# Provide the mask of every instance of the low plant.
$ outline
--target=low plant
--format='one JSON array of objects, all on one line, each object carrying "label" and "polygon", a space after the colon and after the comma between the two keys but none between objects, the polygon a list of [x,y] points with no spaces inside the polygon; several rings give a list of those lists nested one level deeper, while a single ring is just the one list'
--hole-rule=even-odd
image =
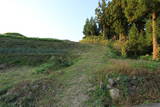
[{"label": "low plant", "polygon": [[143,56],[140,56],[140,59],[145,60],[150,60],[151,61],[152,60],[152,56],[147,54]]},{"label": "low plant", "polygon": [[54,70],[60,69],[66,67],[67,67],[73,64],[73,61],[70,56],[66,55],[62,55],[58,56],[52,56],[48,61],[48,62],[41,65],[36,69],[36,73],[49,73]]},{"label": "low plant", "polygon": [[127,45],[128,41],[124,41],[116,40],[118,41],[114,41],[113,44],[113,48],[118,51],[120,52],[122,57],[127,57]]}]

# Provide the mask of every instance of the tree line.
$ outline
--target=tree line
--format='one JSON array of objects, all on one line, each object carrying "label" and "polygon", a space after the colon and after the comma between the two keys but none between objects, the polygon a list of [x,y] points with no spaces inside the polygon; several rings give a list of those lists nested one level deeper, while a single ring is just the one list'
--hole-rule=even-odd
[{"label": "tree line", "polygon": [[113,1],[107,0],[102,0],[98,3],[98,7],[95,10],[95,17],[87,18],[86,22],[84,26],[83,33],[85,36],[84,38],[88,37],[97,36],[102,36],[107,40],[117,40],[121,41],[126,44],[127,49],[127,54],[130,55],[142,55],[154,53],[152,59],[156,61],[159,57],[159,47],[158,43],[160,42],[160,0],[111,0]]}]

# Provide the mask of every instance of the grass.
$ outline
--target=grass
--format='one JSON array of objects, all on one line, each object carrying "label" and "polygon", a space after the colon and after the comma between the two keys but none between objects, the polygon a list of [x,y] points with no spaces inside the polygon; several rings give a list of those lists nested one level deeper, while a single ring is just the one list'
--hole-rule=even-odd
[{"label": "grass", "polygon": [[47,39],[33,38],[29,38],[23,37],[25,38],[13,36],[0,35],[0,64],[15,65],[13,64],[20,65],[38,65],[42,64],[48,60],[49,60],[50,57],[57,55],[64,55],[68,53],[70,54],[76,48],[81,50],[81,46],[82,47],[84,46],[77,43],[69,41],[65,41],[54,39]]},{"label": "grass", "polygon": [[[63,53],[45,55],[41,54],[35,54],[31,55],[25,54],[19,55],[5,55],[1,56],[0,64],[5,64],[6,68],[0,69],[0,106],[6,107],[9,106],[26,106],[28,107],[37,105],[46,105],[47,103],[47,106],[52,103],[51,100],[56,102],[55,98],[54,98],[56,95],[55,91],[60,89],[58,88],[60,87],[62,88],[61,83],[62,85],[61,78],[59,77],[64,76],[62,78],[64,77],[64,83],[66,80],[66,78],[71,78],[73,71],[72,73],[63,75],[63,74],[64,73],[60,71],[67,68],[80,60],[79,56],[83,55],[88,50],[90,46],[72,42],[68,41],[55,40],[37,39],[30,38],[8,37],[0,36],[0,43],[3,48],[7,48],[11,46],[13,48],[25,48],[36,49],[42,49],[49,48],[54,50],[56,49],[61,50],[65,49],[66,51]],[[38,84],[38,87],[40,83],[43,86],[38,88],[34,89]],[[31,93],[31,95],[23,95],[27,93]],[[47,87],[47,90],[42,88]],[[48,82],[48,81],[52,81],[53,82]],[[73,74],[73,76],[75,75],[77,74]]]},{"label": "grass", "polygon": [[[149,103],[154,103],[159,102],[160,92],[159,93],[160,87],[159,81],[160,67],[159,69],[160,62],[150,61],[144,60],[140,60],[123,58],[119,57],[116,51],[112,50],[113,51],[106,52],[105,61],[107,62],[105,66],[105,68],[103,68],[95,73],[91,81],[91,82],[95,88],[95,89],[90,92],[91,98],[89,102],[94,105],[95,104],[94,102],[98,103],[100,107],[106,106],[109,107],[116,106],[118,107],[122,105],[133,105]],[[119,101],[114,101],[110,96],[108,86],[108,81],[110,78],[114,80],[118,79],[117,84],[115,88],[119,89],[121,93],[121,100]],[[131,87],[134,83],[135,90],[134,88],[135,93],[131,93]],[[108,48],[109,50],[112,48]]]},{"label": "grass", "polygon": [[[149,61],[141,59],[130,59],[121,57],[119,52],[108,46],[103,46],[92,44],[83,44],[67,41],[35,39],[31,38],[8,37],[0,36],[0,41],[1,47],[6,48],[10,46],[13,48],[47,49],[64,49],[67,51],[61,54],[43,55],[36,54],[32,55],[10,56],[3,55],[7,57],[5,58],[1,57],[0,64],[8,64],[4,69],[0,69],[0,106],[6,107],[19,106],[25,107],[40,106],[59,106],[63,107],[67,106],[72,107],[80,106],[91,107],[105,107],[103,106],[112,107],[119,107],[122,105],[131,105],[147,103],[159,102],[160,93],[159,92],[160,88],[159,73],[160,73],[159,68],[160,62]],[[116,79],[118,78],[119,80],[116,87],[121,91],[122,96],[121,101],[113,101],[109,93],[109,89],[107,87],[109,78]],[[136,93],[135,92],[131,98],[130,96],[130,85],[132,81],[137,86]]]}]

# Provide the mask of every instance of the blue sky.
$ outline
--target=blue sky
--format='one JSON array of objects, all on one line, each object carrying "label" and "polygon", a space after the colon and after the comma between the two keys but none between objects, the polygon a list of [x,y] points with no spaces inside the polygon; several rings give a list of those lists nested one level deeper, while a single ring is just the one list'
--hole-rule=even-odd
[{"label": "blue sky", "polygon": [[82,39],[83,35],[82,30],[83,32],[83,26],[85,22],[86,18],[93,16],[94,16],[95,10],[94,12],[95,9],[98,5],[98,0],[0,0],[0,17],[1,15],[0,24],[0,33],[11,32],[18,32],[30,37],[52,38],[65,39],[73,40],[74,41],[78,41]]}]

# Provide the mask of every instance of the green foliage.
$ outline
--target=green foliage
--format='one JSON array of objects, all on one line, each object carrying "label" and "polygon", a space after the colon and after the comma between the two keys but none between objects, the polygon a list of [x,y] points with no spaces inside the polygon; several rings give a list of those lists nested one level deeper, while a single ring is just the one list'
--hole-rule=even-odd
[{"label": "green foliage", "polygon": [[114,25],[112,25],[114,29],[116,34],[121,35],[122,33],[123,36],[127,33],[128,25],[127,19],[124,14],[124,10],[122,1],[124,0],[117,0],[119,1],[115,0],[112,0],[112,1],[110,5],[110,13],[113,19],[111,20],[113,20],[112,24]]},{"label": "green foliage", "polygon": [[151,25],[152,27],[151,23],[152,24],[151,20],[147,20],[146,23],[145,28],[146,26],[146,32],[147,44],[150,44],[151,46],[152,42],[152,29]]},{"label": "green foliage", "polygon": [[104,56],[108,59],[109,58],[120,58],[121,54],[120,52],[114,49],[113,50],[113,46],[109,47],[108,48],[106,54],[106,56]]},{"label": "green foliage", "polygon": [[90,36],[94,36],[92,35],[98,36],[99,34],[99,29],[96,22],[96,18],[95,20],[92,16],[91,19],[87,19],[85,25],[84,24],[83,34],[86,36],[84,37]]},{"label": "green foliage", "polygon": [[129,42],[133,42],[133,43],[137,41],[135,40],[137,40],[139,35],[138,30],[135,24],[134,23],[129,32]]},{"label": "green foliage", "polygon": [[121,53],[122,57],[125,57],[123,58],[127,57],[127,47],[125,43],[121,48]]},{"label": "green foliage", "polygon": [[25,38],[25,36],[19,33],[4,33],[3,35],[11,37],[16,37]]},{"label": "green foliage", "polygon": [[36,66],[41,64],[49,60],[51,56],[60,55],[64,55],[68,52],[72,52],[75,48],[80,49],[82,46],[77,43],[69,41],[65,41],[53,39],[48,39],[30,38],[23,38],[12,36],[7,36],[1,35],[0,38],[0,64],[6,64],[7,66],[7,67],[15,65],[27,65]]},{"label": "green foliage", "polygon": [[6,67],[17,65],[22,66],[20,65],[25,65],[36,66],[41,64],[47,61],[50,57],[48,54],[48,56],[40,55],[19,55],[21,56],[13,55],[1,55],[0,57],[1,61],[0,59],[0,64],[5,64],[8,66]]},{"label": "green foliage", "polygon": [[129,22],[133,22],[138,19],[142,17],[143,16],[145,11],[146,11],[146,6],[144,1],[146,0],[124,0],[124,11],[125,9],[124,13],[125,11],[125,16],[126,16]]},{"label": "green foliage", "polygon": [[73,59],[70,59],[72,58],[68,55],[61,55],[59,56],[52,56],[48,61],[48,62],[41,65],[34,71],[37,73],[49,73],[55,70],[70,66],[73,64]]},{"label": "green foliage", "polygon": [[[146,62],[144,61],[140,61],[135,63],[134,62],[133,67],[138,68],[144,68],[150,70],[155,71],[159,69],[159,65],[160,63],[158,62],[150,61]],[[147,60],[151,58],[149,55],[147,58]],[[144,58],[143,56],[142,58]],[[145,58],[146,58],[146,57],[145,56]]]},{"label": "green foliage", "polygon": [[135,56],[144,55],[148,53],[148,50],[145,49],[149,49],[149,46],[147,44],[147,40],[145,34],[143,32],[139,32],[135,24],[134,23],[129,32],[129,40],[127,44],[126,43],[127,51],[128,56]]},{"label": "green foliage", "polygon": [[[152,0],[154,1],[146,0],[113,0],[109,1],[105,0],[100,0],[98,4],[98,6],[95,11],[97,25],[98,25],[100,35],[95,35],[97,36],[101,36],[102,34],[104,38],[108,40],[119,40],[125,43],[118,49],[120,49],[122,56],[126,57],[127,56],[131,56],[133,52],[133,57],[147,54],[151,54],[154,53],[154,57],[157,53],[157,48],[153,50],[153,45],[157,45],[156,41],[160,42],[160,35],[159,37],[160,31],[160,17],[158,14],[160,11],[160,1],[158,0]],[[153,39],[152,35],[154,35],[155,41],[156,42],[152,43]],[[89,18],[88,20],[87,18],[86,24],[90,22]],[[87,30],[87,24],[85,26],[85,33]],[[153,20],[155,23],[154,27],[153,25]],[[154,29],[157,31],[153,32],[153,30]],[[153,16],[155,14],[155,20]],[[92,35],[88,33],[88,35]]]},{"label": "green foliage", "polygon": [[151,56],[147,54],[148,55],[140,56],[140,59],[145,60],[152,60],[152,56]]},{"label": "green foliage", "polygon": [[41,65],[36,69],[36,73],[49,73],[49,69],[50,69],[55,65],[52,63],[46,63]]}]

